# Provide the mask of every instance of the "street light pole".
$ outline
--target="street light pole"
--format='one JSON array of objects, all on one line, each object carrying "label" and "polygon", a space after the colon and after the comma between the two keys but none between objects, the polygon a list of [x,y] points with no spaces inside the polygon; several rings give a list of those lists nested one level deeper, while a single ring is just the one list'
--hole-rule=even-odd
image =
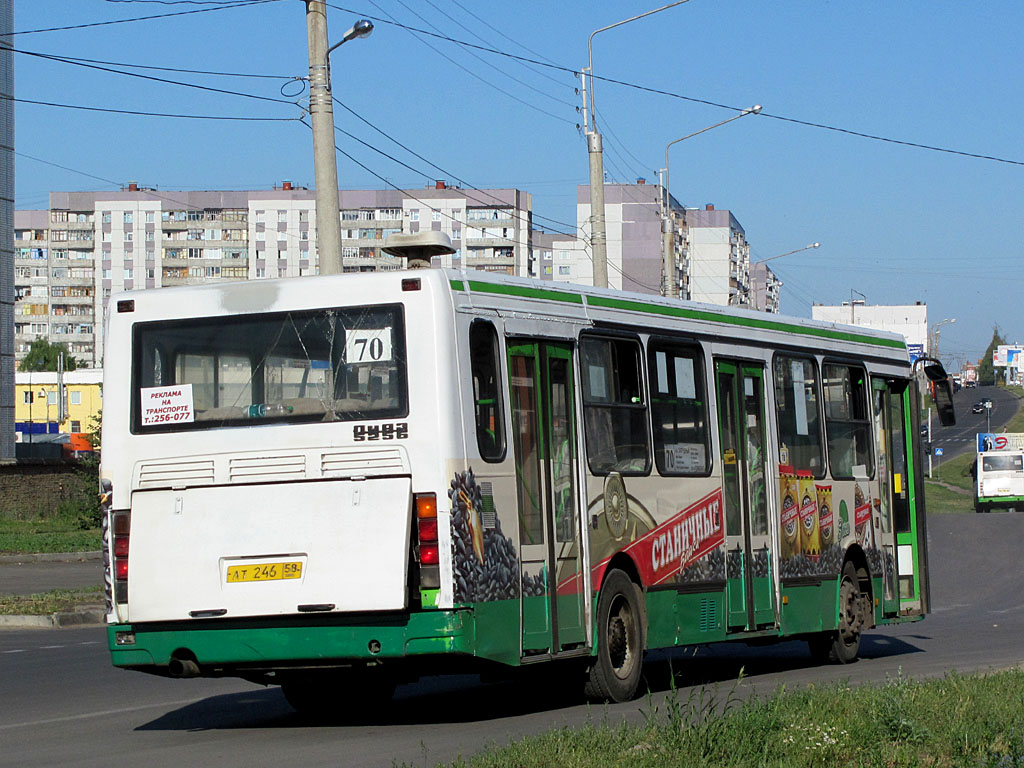
[{"label": "street light pole", "polygon": [[342,272],[341,239],[338,198],[339,191],[334,135],[333,99],[331,90],[329,56],[330,52],[348,40],[368,35],[373,29],[372,23],[364,20],[357,22],[336,46],[328,47],[326,6],[324,0],[306,0],[306,10],[310,93],[309,106],[313,136],[317,238],[317,247],[321,274],[338,274]]},{"label": "street light pole", "polygon": [[[606,226],[605,217],[603,157],[602,138],[597,128],[594,94],[592,40],[596,34],[648,16],[684,3],[689,0],[678,0],[669,4],[598,29],[591,34],[588,40],[588,66],[583,74],[584,128],[587,136],[589,165],[591,214],[591,245],[594,268],[594,287],[608,287]],[[589,101],[590,125],[588,128],[587,109],[587,80],[589,76]]]},{"label": "street light pole", "polygon": [[790,255],[810,249],[815,249],[821,246],[819,242],[814,242],[804,247],[774,256],[763,259],[756,262],[758,264],[764,263],[768,261]]},{"label": "street light pole", "polygon": [[854,307],[855,307],[853,295],[855,293],[859,296],[866,301],[866,296],[858,291],[851,289],[850,310],[850,325],[855,325],[855,312]]},{"label": "street light pole", "polygon": [[940,330],[941,326],[948,324],[952,324],[956,322],[956,318],[947,318],[934,325],[932,329],[932,337],[934,341],[934,345],[932,349],[929,349],[929,355],[939,360],[939,352]]},{"label": "street light pole", "polygon": [[669,190],[669,150],[672,145],[701,134],[750,114],[759,114],[763,106],[758,104],[743,110],[737,115],[667,143],[665,150],[664,183],[664,195],[665,199],[662,228],[663,238],[663,269],[665,284],[663,295],[674,298],[678,295],[677,277],[675,271],[674,236],[674,224],[671,213],[671,196]]}]

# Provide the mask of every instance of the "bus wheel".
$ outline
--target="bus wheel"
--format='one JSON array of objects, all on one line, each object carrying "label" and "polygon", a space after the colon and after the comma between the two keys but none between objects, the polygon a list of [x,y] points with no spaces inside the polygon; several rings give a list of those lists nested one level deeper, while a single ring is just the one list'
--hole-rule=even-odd
[{"label": "bus wheel", "polygon": [[623,571],[614,568],[605,579],[598,602],[597,619],[597,654],[591,665],[585,691],[589,698],[600,701],[623,702],[634,698],[639,687],[642,669],[644,641],[640,590]]},{"label": "bus wheel", "polygon": [[862,614],[865,609],[863,603],[865,598],[861,595],[857,571],[852,562],[847,562],[843,568],[839,592],[839,621],[837,630],[816,635],[808,639],[809,650],[816,661],[845,664],[854,661],[858,657],[862,626],[867,618]]},{"label": "bus wheel", "polygon": [[[394,678],[379,670],[353,670],[311,670],[286,676],[281,685],[283,694],[290,705],[306,720],[325,723],[358,721],[376,717],[391,699],[395,689]],[[354,689],[360,694],[354,697],[350,694]]]}]

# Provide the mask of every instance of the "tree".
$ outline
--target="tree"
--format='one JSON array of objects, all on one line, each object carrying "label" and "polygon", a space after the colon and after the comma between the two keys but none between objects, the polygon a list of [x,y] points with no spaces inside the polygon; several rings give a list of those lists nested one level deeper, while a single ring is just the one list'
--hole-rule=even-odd
[{"label": "tree", "polygon": [[24,372],[57,371],[59,354],[64,353],[64,371],[77,370],[77,360],[69,354],[66,344],[62,343],[51,344],[47,339],[37,339],[31,342],[29,351],[20,363],[19,370]]},{"label": "tree", "polygon": [[994,326],[992,339],[982,358],[979,363],[978,370],[978,383],[981,385],[990,385],[996,383],[996,378],[995,369],[992,363],[993,354],[998,346],[1007,344],[1000,333],[998,326]]}]

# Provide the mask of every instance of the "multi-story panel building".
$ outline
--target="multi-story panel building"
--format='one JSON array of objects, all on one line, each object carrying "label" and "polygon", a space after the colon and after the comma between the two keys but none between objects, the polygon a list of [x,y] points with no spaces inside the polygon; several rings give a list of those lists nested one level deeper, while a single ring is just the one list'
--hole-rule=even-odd
[{"label": "multi-story panel building", "polygon": [[779,313],[781,288],[783,284],[770,267],[762,262],[750,264],[750,305],[752,309],[773,313]]},{"label": "multi-story panel building", "polygon": [[710,204],[703,209],[686,209],[685,214],[688,244],[690,297],[696,301],[723,305],[750,306],[750,271],[749,247],[744,230],[729,210],[717,210]]},{"label": "multi-story panel building", "polygon": [[[52,192],[48,211],[15,211],[15,357],[22,358],[35,338],[65,343],[82,366],[101,366],[104,309],[112,292],[197,283],[214,280],[249,280],[317,274],[315,192],[286,182],[267,191],[159,191],[132,183],[117,192]],[[531,195],[516,189],[465,190],[438,182],[423,190],[360,190],[339,192],[343,270],[359,271],[403,268],[404,262],[381,252],[387,236],[394,233],[436,230],[449,234],[456,250],[443,264],[527,275],[531,232]]]},{"label": "multi-story panel building", "polygon": [[[635,184],[605,184],[605,218],[608,283],[610,287],[646,293],[661,294],[663,289],[664,251],[662,235],[663,205],[663,190],[660,186],[648,185],[641,179]],[[689,267],[687,234],[684,229],[683,210],[673,198],[669,198],[675,233],[676,280],[680,298],[689,298]],[[593,284],[592,249],[587,245],[573,253],[570,282]],[[591,235],[590,185],[579,185],[577,196],[577,219],[584,243],[589,243]]]},{"label": "multi-story panel building", "polygon": [[0,463],[12,462],[15,456],[14,347],[13,331],[15,294],[13,240],[14,182],[14,83],[12,41],[14,0],[0,0]]}]

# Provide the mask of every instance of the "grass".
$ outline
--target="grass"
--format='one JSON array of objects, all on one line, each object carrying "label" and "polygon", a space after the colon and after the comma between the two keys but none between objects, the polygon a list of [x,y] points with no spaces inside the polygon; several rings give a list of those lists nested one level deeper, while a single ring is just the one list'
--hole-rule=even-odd
[{"label": "grass", "polygon": [[940,680],[917,682],[899,676],[882,685],[852,687],[847,683],[812,686],[792,691],[782,688],[768,698],[737,699],[734,688],[723,697],[705,688],[685,696],[674,690],[656,707],[649,698],[642,710],[645,722],[641,725],[590,724],[579,729],[561,728],[451,763],[462,768],[527,768],[556,765],[601,768],[605,766],[644,767],[690,766],[739,768],[769,766],[862,766],[866,768],[898,768],[904,766],[988,766],[999,768],[1024,765],[1024,670],[1014,669],[971,678],[952,674]]},{"label": "grass", "polygon": [[103,604],[105,599],[102,585],[79,589],[61,589],[26,596],[0,595],[0,615],[47,615],[58,612],[69,611],[82,606]]},{"label": "grass", "polygon": [[951,489],[935,482],[925,481],[925,493],[926,509],[928,514],[951,514],[974,513],[973,503],[974,499],[973,494]]},{"label": "grass", "polygon": [[81,528],[82,524],[78,518],[53,517],[31,520],[19,520],[7,518],[0,518],[0,554],[48,553],[98,551],[101,547],[101,529],[97,527]]}]

